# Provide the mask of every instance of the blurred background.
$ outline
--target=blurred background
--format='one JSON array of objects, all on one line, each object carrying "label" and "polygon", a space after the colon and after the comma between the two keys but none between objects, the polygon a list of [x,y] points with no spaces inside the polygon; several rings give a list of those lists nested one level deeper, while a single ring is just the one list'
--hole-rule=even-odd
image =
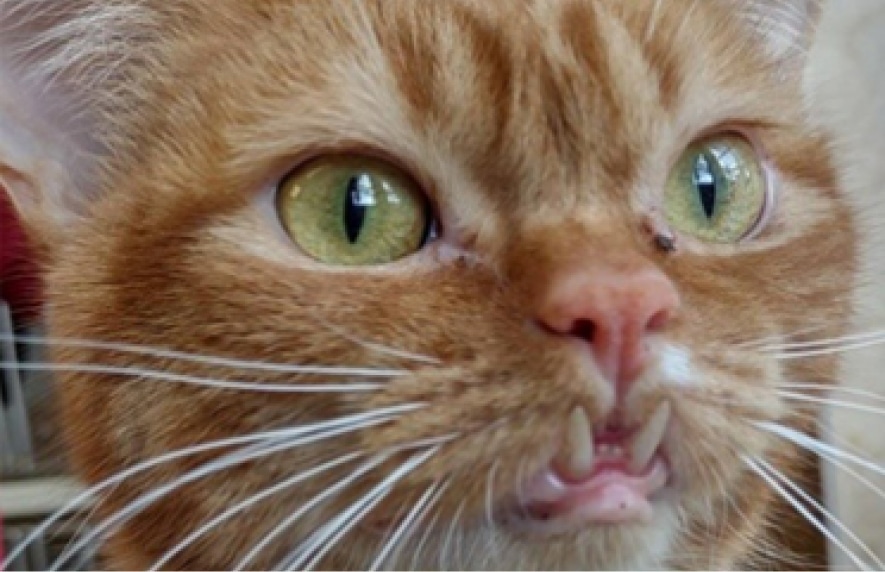
[{"label": "blurred background", "polygon": [[[830,0],[827,5],[808,76],[808,85],[816,112],[841,138],[837,151],[843,170],[843,184],[850,192],[861,219],[865,246],[863,284],[858,299],[854,332],[885,331],[885,0]],[[838,518],[881,558],[885,560],[885,493],[885,477],[872,471],[861,471],[859,476],[868,479],[867,483],[830,463],[824,463],[828,504]],[[885,468],[885,413],[865,412],[834,406],[829,409],[830,441],[834,446],[860,454]],[[841,381],[845,386],[885,396],[885,343],[846,354]],[[835,569],[851,569],[852,565],[841,550],[831,548],[831,561]],[[847,401],[874,408],[884,405],[872,396],[862,397],[858,394]],[[848,543],[847,534],[841,538]]]},{"label": "blurred background", "polygon": [[[860,213],[864,238],[863,285],[857,301],[858,312],[854,332],[885,331],[885,0],[829,0],[809,66],[808,87],[815,115],[839,135],[837,154],[844,173],[843,183]],[[38,347],[11,343],[9,334],[38,334],[40,330],[24,327],[30,321],[26,312],[13,315],[4,299],[26,310],[31,303],[34,285],[24,280],[33,270],[19,259],[3,259],[20,237],[13,235],[0,196],[0,364],[0,481],[0,531],[7,553],[34,530],[34,525],[78,495],[76,483],[66,477],[65,462],[51,408],[51,379],[28,368],[42,359]],[[860,471],[854,475],[830,463],[824,463],[825,502],[835,516],[884,560],[885,551],[885,476],[874,471]],[[827,413],[828,439],[835,447],[855,453],[885,468],[885,406],[880,413],[833,406]],[[885,396],[885,343],[847,353],[842,376],[844,386]],[[44,570],[83,523],[79,518],[64,519],[43,534],[11,564],[10,570]],[[851,561],[837,547],[830,547],[832,569],[852,569]],[[876,398],[858,393],[849,401],[876,408]],[[99,563],[86,554],[74,560],[81,569],[95,568]],[[854,542],[834,525],[833,529],[847,545]]]}]

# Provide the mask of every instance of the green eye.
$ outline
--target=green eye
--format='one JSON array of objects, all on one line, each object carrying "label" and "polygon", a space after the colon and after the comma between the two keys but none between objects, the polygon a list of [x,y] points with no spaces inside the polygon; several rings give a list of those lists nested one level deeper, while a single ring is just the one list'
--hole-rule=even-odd
[{"label": "green eye", "polygon": [[671,174],[665,190],[664,208],[668,222],[676,229],[705,241],[717,243],[734,243],[746,237],[754,231],[762,218],[768,198],[766,178],[754,148],[744,138],[734,135],[727,135],[712,138],[693,144],[681,157]]},{"label": "green eye", "polygon": [[280,185],[276,205],[282,224],[290,236],[307,254],[324,263],[351,266],[377,265],[392,262],[418,251],[427,239],[431,223],[429,203],[419,186],[406,174],[385,162],[365,157],[333,156],[316,160],[290,174]]}]

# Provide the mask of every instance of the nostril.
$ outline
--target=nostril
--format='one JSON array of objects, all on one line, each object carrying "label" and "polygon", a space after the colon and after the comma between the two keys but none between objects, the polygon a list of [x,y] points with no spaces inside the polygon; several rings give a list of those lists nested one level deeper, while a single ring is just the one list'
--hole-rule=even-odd
[{"label": "nostril", "polygon": [[646,325],[646,331],[651,332],[656,332],[664,329],[671,318],[671,313],[669,309],[662,309],[651,316]]},{"label": "nostril", "polygon": [[593,321],[585,319],[580,319],[575,322],[569,333],[570,335],[584,340],[592,344],[596,335],[597,327]]}]

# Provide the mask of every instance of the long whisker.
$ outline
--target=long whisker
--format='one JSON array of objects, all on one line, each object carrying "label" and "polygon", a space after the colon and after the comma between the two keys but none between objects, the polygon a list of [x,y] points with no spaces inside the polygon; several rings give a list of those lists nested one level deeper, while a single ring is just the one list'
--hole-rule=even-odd
[{"label": "long whisker", "polygon": [[239,572],[245,569],[252,561],[276,539],[292,526],[302,517],[323,502],[351,484],[363,475],[376,468],[388,460],[396,453],[416,448],[448,442],[456,437],[451,435],[440,438],[423,440],[395,447],[378,454],[352,472],[349,476],[328,488],[283,520],[244,556],[234,568],[234,572]]},{"label": "long whisker", "polygon": [[852,334],[831,338],[827,338],[798,342],[771,343],[759,346],[756,349],[761,352],[820,349],[839,344],[846,344],[879,340],[885,342],[885,330],[879,330]]},{"label": "long whisker", "polygon": [[440,568],[444,570],[449,569],[448,562],[448,556],[452,551],[452,546],[454,539],[455,531],[466,507],[466,499],[460,503],[460,504],[453,517],[448,528],[448,531],[440,551]]},{"label": "long whisker", "polygon": [[[313,570],[319,563],[355,525],[363,519],[383,501],[392,490],[388,488],[378,492],[373,491],[374,495],[361,499],[356,512],[349,516],[350,522],[342,524],[334,521],[338,527],[337,533],[326,527],[320,530],[325,532],[311,543],[312,551],[307,551],[300,553],[298,558],[292,563],[276,568],[288,572],[298,570]],[[310,558],[313,550],[319,550],[314,557]],[[318,542],[322,546],[313,546]],[[310,559],[305,565],[303,562]]]},{"label": "long whisker", "polygon": [[278,537],[282,534],[304,515],[327,499],[338,493],[364,475],[387,461],[394,453],[386,452],[375,456],[355,470],[349,475],[315,497],[281,522],[244,556],[233,569],[236,572],[242,571],[265,549]]},{"label": "long whisker", "polygon": [[[417,534],[418,528],[426,519],[436,506],[452,484],[452,479],[450,478],[439,487],[413,525],[410,530],[406,532],[406,538],[400,542],[400,546],[391,557],[394,562],[398,562],[400,558],[400,554],[405,548],[407,543]],[[424,526],[425,531],[416,547],[412,552],[412,557],[409,569],[416,569],[416,563],[420,558],[420,553],[424,546],[429,535],[435,527],[440,515],[439,510],[431,520],[430,523]]]},{"label": "long whisker", "polygon": [[[218,472],[251,460],[290,450],[306,444],[349,433],[386,422],[395,416],[373,418],[359,423],[344,424],[341,419],[312,426],[301,432],[315,431],[297,439],[288,439],[282,443],[269,445],[247,453],[239,451],[224,456],[217,460],[207,463],[156,489],[131,502],[113,516],[105,520],[61,555],[49,570],[57,570],[67,562],[73,555],[99,538],[113,533],[116,529],[149,506],[182,487]],[[319,426],[332,427],[326,430],[318,431]]]},{"label": "long whisker", "polygon": [[431,365],[439,365],[443,362],[436,358],[393,348],[375,342],[371,342],[359,339],[341,328],[325,323],[324,326],[333,331],[341,337],[357,345],[373,352],[419,363]]},{"label": "long whisker", "polygon": [[857,388],[846,387],[835,385],[831,385],[820,383],[779,383],[778,387],[797,390],[822,390],[831,393],[839,393],[849,395],[880,402],[885,403],[885,395]]},{"label": "long whisker", "polygon": [[66,338],[53,338],[8,334],[0,334],[0,340],[8,340],[27,345],[76,348],[102,350],[174,360],[245,370],[295,374],[373,377],[391,377],[407,373],[402,370],[340,367],[332,366],[304,366],[284,364],[278,364],[201,355],[140,345]]},{"label": "long whisker", "polygon": [[754,460],[748,457],[744,457],[744,461],[747,466],[760,477],[780,496],[785,500],[802,516],[822,534],[835,545],[841,549],[857,566],[863,570],[868,570],[871,568],[864,562],[846,546],[824,525],[812,514],[810,510],[797,499],[779,483],[777,479],[771,475]]},{"label": "long whisker", "polygon": [[819,397],[798,393],[782,391],[775,391],[778,395],[786,399],[797,401],[826,405],[836,407],[840,407],[851,410],[862,412],[871,413],[879,415],[885,415],[885,408],[853,403],[845,401]]},{"label": "long whisker", "polygon": [[432,505],[431,501],[434,497],[439,498],[436,494],[442,487],[441,481],[435,481],[425,492],[419,499],[397,529],[390,537],[369,568],[373,572],[379,570],[395,548],[411,529],[414,523],[419,522],[426,511]]},{"label": "long whisker", "polygon": [[304,434],[309,431],[375,419],[382,423],[397,414],[414,411],[420,408],[422,404],[406,404],[309,426],[282,429],[223,439],[205,443],[177,450],[140,463],[96,484],[82,492],[57,511],[45,519],[22,541],[12,549],[0,565],[0,569],[7,569],[13,561],[20,557],[27,548],[64,517],[76,511],[80,507],[89,503],[103,492],[139,474],[150,470],[158,466],[191,456],[227,448],[262,442]]},{"label": "long whisker", "polygon": [[151,572],[159,570],[181,552],[201,538],[231,518],[265,500],[315,476],[359,458],[362,453],[353,453],[318,466],[287,479],[278,484],[250,497],[228,509],[218,516],[199,528],[163,555],[151,568]]},{"label": "long whisker", "polygon": [[412,553],[409,569],[412,570],[418,569],[423,551],[431,535],[435,529],[442,513],[438,510],[429,523],[425,528],[425,532],[421,536],[420,540]]},{"label": "long whisker", "polygon": [[285,570],[306,569],[313,569],[339,541],[388,495],[399,481],[427,461],[441,449],[442,445],[438,445],[426,451],[416,454],[389,475],[360,499],[318,531],[305,543],[298,547],[286,561]]},{"label": "long whisker", "polygon": [[838,354],[865,349],[879,345],[885,344],[885,335],[879,337],[838,345],[807,350],[797,350],[774,352],[770,353],[774,358],[783,361],[797,359],[803,359],[811,357],[816,357],[834,354]]},{"label": "long whisker", "polygon": [[830,511],[784,474],[775,467],[763,459],[757,457],[756,461],[767,471],[790,489],[803,500],[823,515],[861,549],[876,565],[878,570],[885,570],[885,563],[848,527]]},{"label": "long whisker", "polygon": [[759,421],[751,423],[760,429],[776,435],[798,446],[820,455],[827,453],[836,458],[847,461],[877,474],[885,476],[885,468],[873,462],[837,448],[792,428],[775,423]]},{"label": "long whisker", "polygon": [[128,377],[144,381],[159,381],[219,389],[251,392],[300,394],[313,393],[350,393],[376,391],[382,386],[376,383],[314,384],[271,384],[221,380],[133,367],[123,367],[89,364],[34,362],[13,363],[9,362],[0,362],[0,369],[14,367],[21,371],[83,373],[87,373]]},{"label": "long whisker", "polygon": [[872,481],[853,469],[846,463],[840,460],[827,452],[822,451],[817,453],[819,457],[826,461],[855,479],[869,490],[884,500],[885,500],[885,491],[872,482]]}]

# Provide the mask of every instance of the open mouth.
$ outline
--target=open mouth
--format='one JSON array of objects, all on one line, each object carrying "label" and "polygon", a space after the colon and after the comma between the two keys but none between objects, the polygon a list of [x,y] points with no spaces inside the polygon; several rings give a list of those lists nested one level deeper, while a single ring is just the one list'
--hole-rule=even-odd
[{"label": "open mouth", "polygon": [[557,534],[581,529],[591,525],[648,523],[654,516],[653,502],[655,495],[664,489],[670,481],[670,470],[661,446],[670,421],[671,409],[669,402],[663,400],[643,425],[630,428],[606,422],[592,426],[583,407],[576,407],[568,418],[562,447],[549,465],[530,479],[524,487],[513,513],[515,524],[523,531],[545,534]]}]

